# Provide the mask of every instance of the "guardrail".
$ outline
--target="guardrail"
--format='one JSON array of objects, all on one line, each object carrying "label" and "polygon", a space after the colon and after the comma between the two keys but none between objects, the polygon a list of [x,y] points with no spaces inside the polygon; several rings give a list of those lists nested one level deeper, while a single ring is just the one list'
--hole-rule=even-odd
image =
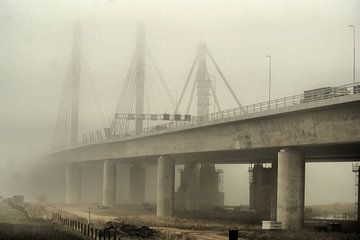
[{"label": "guardrail", "polygon": [[[94,142],[102,142],[116,140],[123,138],[134,136],[158,133],[166,132],[166,131],[184,127],[195,127],[200,124],[214,122],[218,120],[236,117],[238,116],[256,114],[254,113],[264,112],[296,105],[314,102],[324,101],[325,100],[348,95],[360,94],[360,82],[349,84],[336,87],[326,87],[305,91],[301,94],[262,102],[230,109],[208,114],[202,116],[192,117],[191,121],[175,121],[164,124],[144,128],[141,133],[137,133],[134,131],[128,132],[121,135],[117,135],[111,136],[105,139],[94,139]],[[93,143],[91,142],[81,142],[80,144]]]}]

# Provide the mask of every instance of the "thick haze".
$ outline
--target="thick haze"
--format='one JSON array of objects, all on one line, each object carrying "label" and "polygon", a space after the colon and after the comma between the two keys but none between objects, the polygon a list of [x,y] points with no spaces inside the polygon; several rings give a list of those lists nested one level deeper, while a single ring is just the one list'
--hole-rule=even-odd
[{"label": "thick haze", "polygon": [[[249,104],[267,100],[267,85],[268,63],[265,55],[272,54],[272,99],[300,93],[306,89],[352,83],[352,30],[347,26],[354,23],[357,27],[358,47],[360,38],[360,0],[348,0],[289,1],[281,0],[215,1],[186,0],[182,1],[84,0],[0,0],[0,183],[1,194],[17,193],[16,186],[9,184],[20,165],[39,153],[49,150],[67,70],[72,44],[72,29],[75,20],[81,20],[83,32],[82,44],[83,58],[90,70],[108,119],[112,117],[118,100],[122,82],[130,63],[130,58],[134,50],[137,24],[142,21],[146,24],[148,46],[161,69],[172,92],[180,93],[200,41],[205,42],[243,104]],[[354,177],[351,171],[351,163],[307,164],[306,183],[306,203],[354,202]],[[248,177],[246,165],[236,166],[224,166],[224,186],[227,204],[248,204]],[[100,128],[95,109],[88,98],[83,97],[80,125],[85,129]],[[224,109],[236,106],[227,91],[219,85],[218,93]],[[360,59],[360,49],[357,47],[357,59]],[[357,63],[357,76],[360,76],[360,67]]]}]

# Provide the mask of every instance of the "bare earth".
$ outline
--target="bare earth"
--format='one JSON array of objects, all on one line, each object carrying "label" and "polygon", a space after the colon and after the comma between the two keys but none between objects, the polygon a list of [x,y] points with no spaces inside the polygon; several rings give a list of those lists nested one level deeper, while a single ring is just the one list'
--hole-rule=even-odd
[{"label": "bare earth", "polygon": [[[154,212],[145,213],[140,211],[126,210],[117,208],[113,209],[99,209],[95,206],[67,206],[57,205],[54,209],[60,210],[64,214],[74,217],[78,217],[87,220],[90,211],[90,216],[91,222],[95,225],[101,225],[108,221],[124,222],[139,225],[145,225],[158,230],[163,233],[164,239],[213,240],[223,240],[228,239],[228,229],[239,229],[239,239],[243,240],[258,239],[312,239],[323,240],[331,239],[338,240],[343,239],[351,240],[360,239],[360,232],[354,232],[354,231],[342,233],[328,232],[322,232],[310,230],[306,230],[297,233],[291,232],[267,232],[261,231],[259,224],[242,224],[238,222],[226,222],[206,219],[172,218],[164,218],[160,219],[155,216]],[[334,206],[326,206],[331,208]]]}]

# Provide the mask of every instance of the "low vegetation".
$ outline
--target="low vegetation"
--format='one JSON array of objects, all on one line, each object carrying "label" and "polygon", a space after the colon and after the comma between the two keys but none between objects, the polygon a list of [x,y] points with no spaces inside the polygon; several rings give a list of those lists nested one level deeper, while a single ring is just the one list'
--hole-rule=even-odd
[{"label": "low vegetation", "polygon": [[20,224],[0,223],[0,240],[67,240],[71,239],[72,240],[86,240],[83,236],[76,234],[72,232],[65,231],[62,229],[50,224]]},{"label": "low vegetation", "polygon": [[87,239],[73,232],[66,231],[62,228],[48,222],[41,221],[33,219],[25,214],[26,213],[6,202],[0,202],[0,240],[66,240],[70,239],[74,240],[78,240]]}]

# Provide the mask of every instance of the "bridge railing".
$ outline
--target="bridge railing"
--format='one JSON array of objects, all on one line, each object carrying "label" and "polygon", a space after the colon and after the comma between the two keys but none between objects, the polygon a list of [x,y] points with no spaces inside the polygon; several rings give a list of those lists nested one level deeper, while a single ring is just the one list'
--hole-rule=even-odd
[{"label": "bridge railing", "polygon": [[301,94],[282,98],[280,98],[253,104],[235,108],[212,113],[202,116],[192,117],[191,121],[176,121],[144,128],[141,134],[138,134],[134,131],[125,133],[124,135],[111,136],[111,139],[117,139],[126,137],[146,134],[159,133],[178,128],[188,127],[192,127],[207,123],[215,122],[222,119],[226,119],[236,117],[243,115],[248,115],[284,108],[301,104],[305,104],[313,102],[323,101],[328,99],[355,94],[360,94],[360,82],[353,84],[348,84],[336,87],[326,87],[305,91]]}]

